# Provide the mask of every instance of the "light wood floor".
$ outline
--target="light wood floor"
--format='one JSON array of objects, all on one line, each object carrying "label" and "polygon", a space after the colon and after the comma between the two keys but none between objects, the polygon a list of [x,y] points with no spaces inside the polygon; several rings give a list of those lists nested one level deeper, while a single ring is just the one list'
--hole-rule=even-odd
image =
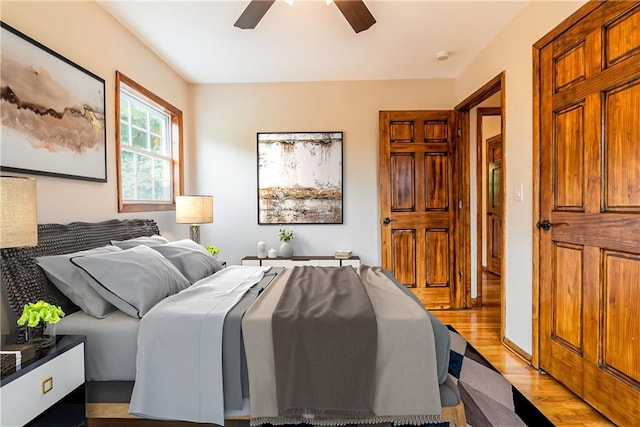
[{"label": "light wood floor", "polygon": [[451,325],[486,358],[514,385],[557,426],[609,426],[613,424],[551,377],[534,369],[520,357],[500,343],[500,286],[499,277],[487,272],[483,282],[482,297],[485,306],[466,310],[435,310],[431,312],[444,323]]}]

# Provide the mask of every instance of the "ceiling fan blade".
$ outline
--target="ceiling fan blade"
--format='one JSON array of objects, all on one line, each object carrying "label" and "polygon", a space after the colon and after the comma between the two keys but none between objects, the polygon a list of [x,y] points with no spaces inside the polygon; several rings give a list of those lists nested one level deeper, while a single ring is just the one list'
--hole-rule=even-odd
[{"label": "ceiling fan blade", "polygon": [[366,30],[377,22],[362,0],[334,0],[334,2],[356,33]]},{"label": "ceiling fan blade", "polygon": [[254,29],[259,22],[276,0],[251,0],[251,1],[237,20],[233,26],[243,29]]}]

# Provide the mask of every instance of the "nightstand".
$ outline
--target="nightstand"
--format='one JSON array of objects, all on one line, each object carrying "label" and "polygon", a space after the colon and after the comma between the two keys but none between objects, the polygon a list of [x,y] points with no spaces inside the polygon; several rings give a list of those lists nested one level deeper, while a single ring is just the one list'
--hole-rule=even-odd
[{"label": "nightstand", "polygon": [[[57,415],[51,409],[71,393],[83,385],[85,381],[85,336],[65,335],[57,337],[57,343],[54,347],[42,354],[36,355],[36,360],[17,371],[0,380],[0,396],[2,411],[0,424],[7,427],[22,426],[36,419],[36,425],[51,425],[55,423],[46,421],[49,417],[53,418]],[[82,413],[75,416],[79,419],[67,425],[81,425],[84,421],[84,404],[82,404]]]}]

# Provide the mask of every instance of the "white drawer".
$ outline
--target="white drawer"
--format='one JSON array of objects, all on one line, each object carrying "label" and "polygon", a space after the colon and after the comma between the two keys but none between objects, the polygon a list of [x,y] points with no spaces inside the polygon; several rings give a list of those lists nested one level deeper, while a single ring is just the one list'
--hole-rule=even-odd
[{"label": "white drawer", "polygon": [[262,266],[274,266],[279,267],[283,266],[283,261],[278,259],[262,259]]},{"label": "white drawer", "polygon": [[351,266],[355,268],[359,266],[361,263],[362,262],[358,259],[342,259],[341,262],[342,266]]},{"label": "white drawer", "polygon": [[289,260],[283,260],[282,267],[308,266],[340,266],[339,260],[333,259],[317,259],[309,258],[311,259]]},{"label": "white drawer", "polygon": [[242,266],[260,266],[261,264],[260,260],[244,260],[243,258],[242,262]]},{"label": "white drawer", "polygon": [[[3,427],[22,426],[43,412],[85,382],[84,359],[84,343],[82,343],[24,375],[5,385],[0,389],[2,413],[1,419]],[[51,390],[43,394],[44,383],[50,378],[52,379]]]}]

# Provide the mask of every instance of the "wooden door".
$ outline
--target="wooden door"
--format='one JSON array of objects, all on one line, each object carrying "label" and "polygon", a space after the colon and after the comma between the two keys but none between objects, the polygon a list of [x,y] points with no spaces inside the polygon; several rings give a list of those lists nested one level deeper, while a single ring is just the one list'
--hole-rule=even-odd
[{"label": "wooden door", "polygon": [[455,162],[455,152],[453,142],[453,111],[382,111],[379,116],[380,132],[380,163],[379,167],[382,258],[382,267],[392,271],[400,282],[411,289],[428,308],[447,308],[455,306],[454,246]]},{"label": "wooden door", "polygon": [[487,197],[487,226],[487,270],[497,275],[501,275],[502,249],[503,199],[502,190],[502,138],[500,134],[487,139],[487,189],[486,193]]},{"label": "wooden door", "polygon": [[617,424],[627,426],[640,426],[640,2],[610,2],[587,4],[592,12],[543,45],[539,50],[540,80],[540,217],[538,221],[540,245],[540,366]]}]

